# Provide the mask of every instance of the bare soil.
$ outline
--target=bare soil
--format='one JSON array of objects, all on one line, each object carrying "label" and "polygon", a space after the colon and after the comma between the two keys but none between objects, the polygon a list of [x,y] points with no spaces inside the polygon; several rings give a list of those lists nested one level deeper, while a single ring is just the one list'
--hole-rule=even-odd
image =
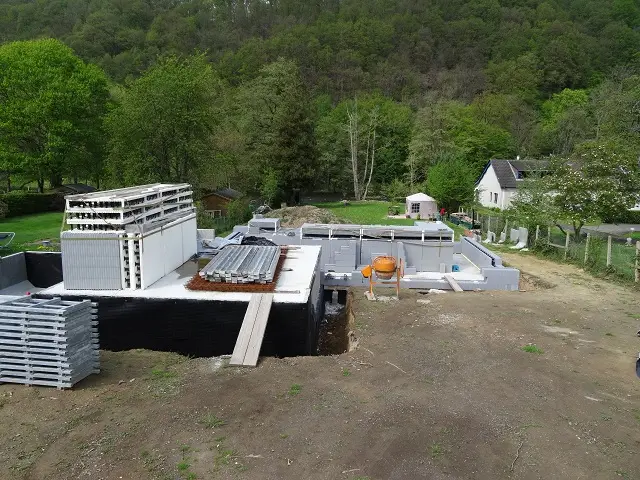
[{"label": "bare soil", "polygon": [[341,224],[346,222],[328,210],[308,205],[306,206],[301,206],[289,207],[273,210],[265,215],[265,217],[272,218],[279,218],[281,221],[281,226],[289,228],[299,228],[305,223],[324,223]]},{"label": "bare soil", "polygon": [[[262,360],[256,369],[228,368],[223,359],[189,359],[172,354],[145,351],[103,352],[103,373],[86,380],[70,391],[12,385],[0,385],[0,478],[15,479],[374,479],[640,479],[640,380],[635,375],[635,359],[640,348],[640,292],[596,279],[572,266],[555,264],[528,256],[505,254],[506,261],[547,284],[542,289],[529,279],[521,292],[484,292],[422,295],[403,291],[401,301],[368,302],[360,289],[354,291],[352,324],[355,349],[341,355]],[[521,348],[533,343],[544,353],[527,353]]]}]

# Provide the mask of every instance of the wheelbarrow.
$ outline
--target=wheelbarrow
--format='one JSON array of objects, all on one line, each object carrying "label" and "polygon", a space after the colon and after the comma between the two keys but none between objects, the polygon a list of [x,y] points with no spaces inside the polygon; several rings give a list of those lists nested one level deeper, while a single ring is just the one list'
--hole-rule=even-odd
[{"label": "wheelbarrow", "polygon": [[0,249],[4,249],[8,247],[12,242],[15,236],[15,232],[0,232]]}]

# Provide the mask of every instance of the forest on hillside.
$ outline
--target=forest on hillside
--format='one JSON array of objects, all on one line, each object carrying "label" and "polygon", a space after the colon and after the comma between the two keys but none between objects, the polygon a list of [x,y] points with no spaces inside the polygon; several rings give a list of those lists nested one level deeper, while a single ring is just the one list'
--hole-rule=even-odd
[{"label": "forest on hillside", "polygon": [[[0,0],[0,41],[6,48],[18,41],[46,38],[60,39],[79,59],[104,71],[105,108],[91,111],[105,121],[88,134],[84,148],[66,148],[24,147],[24,138],[0,145],[2,170],[56,183],[63,177],[86,178],[115,185],[146,181],[190,180],[204,189],[226,184],[270,198],[285,198],[294,188],[332,190],[359,198],[379,192],[399,192],[428,180],[428,172],[438,165],[442,177],[453,175],[472,183],[490,157],[538,157],[554,154],[568,157],[603,146],[621,156],[637,158],[640,153],[640,6],[636,0],[231,0]],[[37,170],[29,167],[36,155],[40,159]],[[17,130],[0,121],[0,130]],[[77,160],[66,161],[72,149]]]}]

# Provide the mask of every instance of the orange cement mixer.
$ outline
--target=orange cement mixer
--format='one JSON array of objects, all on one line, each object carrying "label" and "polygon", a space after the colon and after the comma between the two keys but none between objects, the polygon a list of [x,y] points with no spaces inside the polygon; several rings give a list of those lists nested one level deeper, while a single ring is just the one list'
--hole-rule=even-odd
[{"label": "orange cement mixer", "polygon": [[[377,256],[373,261],[371,265],[368,265],[361,270],[364,277],[369,279],[369,290],[370,294],[373,294],[373,285],[378,284],[391,284],[390,280],[395,276],[396,278],[393,282],[396,286],[397,297],[399,297],[400,278],[402,273],[402,261],[397,261],[393,256]],[[374,282],[374,274],[376,278]]]}]

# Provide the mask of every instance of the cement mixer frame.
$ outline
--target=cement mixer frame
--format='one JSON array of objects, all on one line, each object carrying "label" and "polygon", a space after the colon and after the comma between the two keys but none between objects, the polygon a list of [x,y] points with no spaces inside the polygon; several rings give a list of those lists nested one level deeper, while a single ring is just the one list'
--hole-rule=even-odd
[{"label": "cement mixer frame", "polygon": [[[374,295],[373,289],[374,285],[391,285],[395,284],[397,297],[399,300],[400,284],[400,280],[404,275],[403,264],[402,259],[398,260],[394,257],[380,256],[375,258],[372,263],[374,266],[377,260],[383,258],[392,258],[395,262],[395,271],[392,273],[391,278],[395,275],[395,280],[387,279],[383,279],[379,278],[375,268],[371,265],[368,265],[361,270],[362,275],[369,279],[369,294]],[[376,278],[374,281],[374,274]]]}]

